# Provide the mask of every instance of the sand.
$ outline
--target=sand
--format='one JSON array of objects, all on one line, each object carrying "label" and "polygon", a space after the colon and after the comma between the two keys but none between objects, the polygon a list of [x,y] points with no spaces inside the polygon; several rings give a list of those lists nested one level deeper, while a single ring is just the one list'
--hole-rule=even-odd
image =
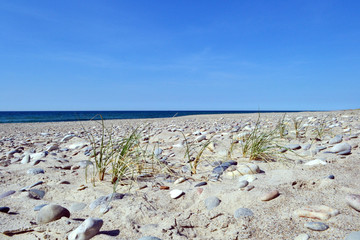
[{"label": "sand", "polygon": [[[64,239],[86,219],[90,217],[101,218],[104,223],[100,231],[93,239],[139,239],[145,236],[153,236],[163,239],[294,239],[301,234],[307,234],[310,239],[344,239],[349,233],[360,230],[359,212],[349,206],[345,199],[348,194],[360,194],[359,167],[360,151],[358,147],[360,130],[360,110],[349,110],[347,111],[286,113],[286,118],[290,122],[287,126],[288,134],[284,139],[279,140],[281,144],[299,144],[302,148],[284,154],[288,159],[279,158],[272,162],[250,160],[241,154],[241,143],[235,144],[230,158],[228,154],[233,139],[253,126],[258,118],[258,114],[234,114],[189,116],[164,119],[118,120],[105,121],[106,126],[112,126],[117,137],[123,136],[136,126],[142,131],[141,144],[151,152],[160,147],[163,152],[158,156],[164,163],[156,167],[156,172],[130,181],[124,181],[125,186],[118,186],[115,192],[124,194],[122,199],[114,200],[107,203],[108,211],[104,212],[103,205],[91,210],[90,204],[100,197],[113,193],[110,170],[103,181],[96,180],[95,186],[90,182],[91,171],[85,179],[85,169],[77,167],[78,162],[91,159],[85,154],[85,149],[90,146],[87,132],[99,132],[101,126],[96,122],[73,122],[0,124],[0,168],[1,194],[11,190],[17,191],[13,194],[0,199],[0,207],[10,207],[9,213],[0,213],[0,225],[1,239]],[[254,189],[240,189],[238,177],[229,177],[227,173],[237,167],[231,167],[224,172],[217,181],[210,181],[215,161],[225,162],[230,160],[236,161],[238,165],[250,163],[257,165],[261,171],[252,175],[257,179],[249,183]],[[203,134],[214,143],[202,155],[196,174],[191,174],[188,170],[189,164],[184,156],[185,150],[183,132],[193,146],[202,145],[206,140],[197,143],[196,139]],[[36,205],[56,203],[71,211],[70,219],[65,217],[46,224],[39,224],[36,219],[38,212],[33,210]],[[323,205],[339,210],[339,214],[326,220],[322,220],[296,216],[295,211],[301,207]],[[326,152],[335,144],[328,143],[335,135],[342,135],[342,140],[351,146],[351,154],[341,155]],[[22,164],[21,161],[27,152],[45,152],[52,144],[58,144],[59,149],[52,150],[34,166],[30,163]],[[261,129],[273,129],[284,114],[278,113],[265,113],[260,115]],[[23,188],[39,181],[44,183],[32,188],[45,191],[44,197],[40,200],[29,197],[29,191],[19,191]],[[301,116],[305,125],[303,138],[296,138],[291,120]],[[315,139],[312,129],[318,127],[317,123],[324,118],[327,126],[332,128],[320,139]],[[303,226],[309,222],[322,222],[330,227],[324,231],[315,231]],[[206,208],[205,199],[214,196],[220,199],[220,205],[210,210]],[[253,212],[253,216],[234,218],[234,212],[240,208],[247,208]],[[264,194],[277,189],[281,195],[269,201],[261,201]],[[30,175],[26,172],[32,168],[42,168],[45,174]],[[181,190],[185,193],[176,199],[171,198],[170,191],[175,189]],[[326,164],[310,166],[305,163],[317,159],[323,160]],[[71,140],[61,142],[62,137],[71,134],[76,135]],[[186,178],[184,182],[177,184],[173,182],[182,177]],[[195,187],[196,184],[203,181],[207,182],[206,186]],[[17,153],[9,155],[9,151],[22,147]],[[323,146],[327,148],[317,153],[316,146]],[[311,148],[307,150],[302,149],[307,144],[311,144]],[[84,205],[84,209],[75,209],[80,203]],[[68,149],[76,143],[80,148]],[[162,190],[159,186],[168,186],[169,190]],[[172,169],[169,174],[165,169]]]}]

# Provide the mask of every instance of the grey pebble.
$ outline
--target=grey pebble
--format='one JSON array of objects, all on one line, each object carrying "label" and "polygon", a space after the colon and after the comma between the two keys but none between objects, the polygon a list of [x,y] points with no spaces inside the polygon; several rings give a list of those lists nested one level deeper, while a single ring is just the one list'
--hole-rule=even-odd
[{"label": "grey pebble", "polygon": [[69,240],[86,240],[90,239],[94,236],[98,234],[103,224],[103,220],[99,218],[87,218],[81,225],[69,234],[68,239]]},{"label": "grey pebble", "polygon": [[65,217],[69,218],[70,216],[70,212],[65,208],[59,205],[51,204],[50,204],[41,208],[36,217],[36,221],[41,224],[51,222],[59,219],[63,217]]},{"label": "grey pebble", "polygon": [[27,192],[29,193],[29,197],[35,199],[40,200],[44,197],[45,193],[45,191],[36,189],[31,189]]},{"label": "grey pebble", "polygon": [[237,219],[243,217],[249,217],[254,215],[254,214],[251,209],[245,208],[239,208],[235,211],[234,216]]},{"label": "grey pebble", "polygon": [[308,222],[307,224],[306,222],[304,226],[312,230],[317,231],[323,231],[328,229],[329,227],[329,226],[321,222]]},{"label": "grey pebble", "polygon": [[246,180],[243,180],[239,181],[239,186],[238,184],[239,188],[243,188],[247,186],[248,186],[249,182]]},{"label": "grey pebble", "polygon": [[17,191],[11,190],[9,191],[8,191],[4,193],[3,192],[0,196],[0,199],[4,198],[11,195],[15,193]]},{"label": "grey pebble", "polygon": [[29,169],[27,172],[27,174],[34,175],[40,174],[44,174],[45,172],[43,169],[39,168],[31,168],[33,169]]},{"label": "grey pebble", "polygon": [[194,187],[198,187],[202,186],[207,185],[207,182],[199,182],[201,183],[197,183]]},{"label": "grey pebble", "polygon": [[213,209],[219,205],[221,201],[220,200],[220,199],[215,196],[211,196],[204,200],[205,205],[208,210],[209,210]]}]

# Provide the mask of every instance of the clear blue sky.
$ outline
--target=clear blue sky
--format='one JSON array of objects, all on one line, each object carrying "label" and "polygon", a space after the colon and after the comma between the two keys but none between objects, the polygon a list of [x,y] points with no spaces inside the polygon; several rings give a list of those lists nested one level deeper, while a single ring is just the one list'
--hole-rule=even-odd
[{"label": "clear blue sky", "polygon": [[0,110],[185,110],[334,110],[360,107],[360,0],[330,0],[255,1],[169,0],[99,1],[0,0]]}]

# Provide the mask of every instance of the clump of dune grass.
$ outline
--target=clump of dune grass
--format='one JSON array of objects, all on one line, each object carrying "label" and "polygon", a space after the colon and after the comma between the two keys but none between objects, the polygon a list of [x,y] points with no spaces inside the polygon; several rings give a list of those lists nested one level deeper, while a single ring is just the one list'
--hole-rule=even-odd
[{"label": "clump of dune grass", "polygon": [[278,145],[277,141],[278,137],[276,128],[272,130],[262,130],[260,124],[260,116],[259,116],[252,131],[250,133],[241,143],[241,148],[243,157],[247,157],[251,160],[255,160],[274,161],[279,155],[282,147]]},{"label": "clump of dune grass", "polygon": [[285,120],[286,114],[284,114],[282,118],[280,118],[277,125],[276,124],[276,129],[278,130],[280,138],[284,138],[287,133],[287,122],[285,122]]},{"label": "clump of dune grass", "polygon": [[322,140],[325,134],[330,132],[330,130],[327,126],[327,122],[326,119],[327,118],[319,120],[319,121],[312,130],[313,136],[314,134],[314,139]]},{"label": "clump of dune grass", "polygon": [[[91,160],[93,160],[95,166],[93,174],[92,182],[95,183],[95,175],[98,175],[98,179],[103,182],[105,174],[109,165],[112,161],[113,157],[116,153],[114,150],[114,144],[112,136],[113,134],[111,130],[105,127],[104,120],[100,114],[101,122],[95,121],[99,123],[101,128],[100,133],[100,139],[96,139],[96,135],[90,132],[92,131],[87,131],[88,136],[92,149],[92,154],[90,157]],[[86,169],[86,179],[87,177],[87,167]]]},{"label": "clump of dune grass", "polygon": [[[148,148],[149,144],[144,147],[142,146],[140,141],[141,137],[141,132],[137,127],[124,136],[116,136],[112,129],[114,128],[107,128],[101,115],[100,114],[101,121],[97,122],[100,126],[100,131],[98,135],[87,130],[89,140],[92,147],[92,152],[90,159],[94,164],[92,181],[95,186],[96,176],[100,182],[105,180],[105,175],[111,175],[111,183],[115,192],[118,185],[123,183],[123,181],[128,180],[132,183],[136,178],[142,174],[151,174],[162,171],[164,169],[171,173],[171,169],[169,169],[155,157],[153,153],[149,153]],[[85,177],[87,180],[87,170],[86,168]]]},{"label": "clump of dune grass", "polygon": [[211,142],[212,138],[212,137],[207,140],[204,143],[200,144],[190,143],[187,139],[183,132],[182,131],[183,138],[184,136],[185,149],[185,153],[184,158],[186,158],[188,163],[190,164],[190,169],[192,174],[196,174],[197,172],[197,168],[202,159],[202,156],[204,152]]}]

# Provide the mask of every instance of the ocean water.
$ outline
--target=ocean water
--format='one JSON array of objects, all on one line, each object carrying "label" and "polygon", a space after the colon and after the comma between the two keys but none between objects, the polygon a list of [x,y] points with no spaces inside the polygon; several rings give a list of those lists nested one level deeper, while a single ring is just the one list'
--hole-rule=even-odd
[{"label": "ocean water", "polygon": [[300,112],[298,111],[0,111],[0,123],[15,123],[38,122],[48,122],[71,121],[81,121],[95,119],[99,120],[101,115],[105,120],[114,119],[134,119],[157,118],[168,118],[176,116],[198,115],[203,114],[215,114],[238,113],[252,113],[283,112]]}]

